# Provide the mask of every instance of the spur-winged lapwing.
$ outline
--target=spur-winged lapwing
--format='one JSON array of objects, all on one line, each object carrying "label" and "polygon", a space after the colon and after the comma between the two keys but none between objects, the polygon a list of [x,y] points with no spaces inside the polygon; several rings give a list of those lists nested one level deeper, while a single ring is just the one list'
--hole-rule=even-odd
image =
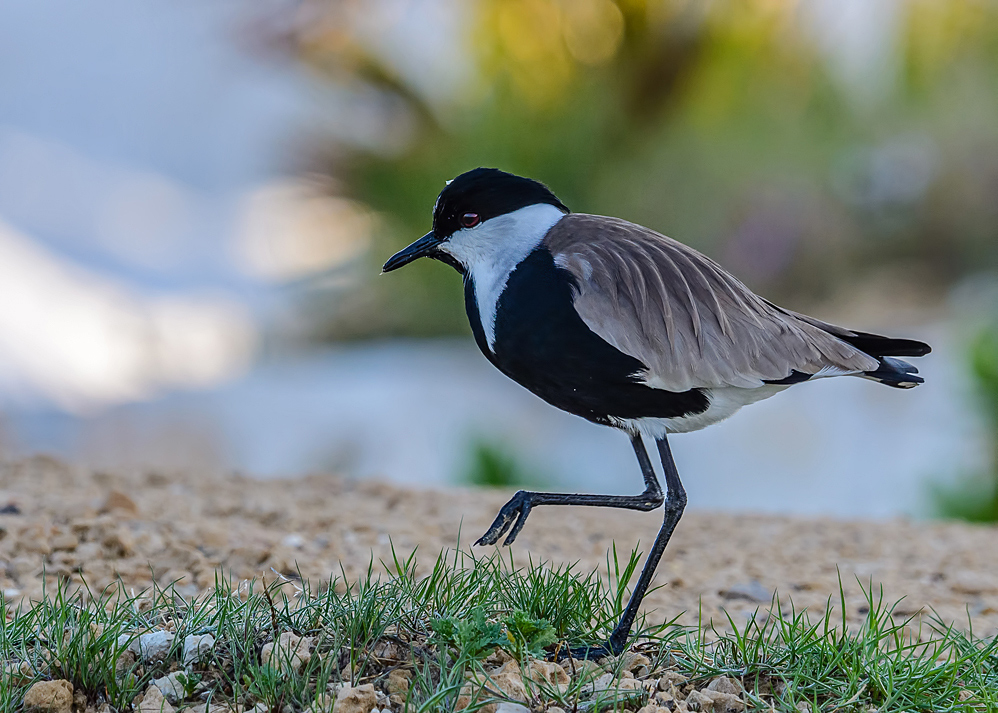
[{"label": "spur-winged lapwing", "polygon": [[[744,406],[811,379],[848,375],[864,377],[897,388],[911,388],[922,382],[915,367],[895,357],[926,355],[929,345],[841,328],[777,306],[760,297],[706,256],[650,229],[615,218],[573,213],[543,184],[494,169],[478,168],[458,176],[441,191],[434,208],[432,231],[388,260],[383,271],[392,271],[424,255],[449,264],[463,274],[466,306],[475,340],[486,358],[499,370],[552,405],[593,422],[622,429],[629,435],[645,480],[645,492],[635,496],[518,492],[500,511],[492,526],[476,544],[494,544],[508,530],[505,545],[516,539],[534,505],[589,505],[649,511],[665,505],[665,519],[623,616],[604,646],[589,651],[589,656],[622,652],[639,606],[687,500],[667,442],[667,434],[694,431],[726,418]],[[665,498],[641,437],[656,439],[668,490]]]}]

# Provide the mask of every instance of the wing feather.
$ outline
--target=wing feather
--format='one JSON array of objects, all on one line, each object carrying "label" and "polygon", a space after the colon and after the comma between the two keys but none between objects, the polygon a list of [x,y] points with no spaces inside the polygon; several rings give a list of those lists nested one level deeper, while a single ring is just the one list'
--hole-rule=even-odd
[{"label": "wing feather", "polygon": [[575,307],[584,322],[603,339],[646,365],[645,380],[652,385],[674,391],[731,386],[751,388],[791,376],[794,371],[810,374],[855,373],[877,369],[877,360],[840,338],[834,327],[778,307],[761,298],[707,257],[668,237],[620,219],[570,213],[550,230],[544,241],[559,266],[571,272],[576,282]]}]

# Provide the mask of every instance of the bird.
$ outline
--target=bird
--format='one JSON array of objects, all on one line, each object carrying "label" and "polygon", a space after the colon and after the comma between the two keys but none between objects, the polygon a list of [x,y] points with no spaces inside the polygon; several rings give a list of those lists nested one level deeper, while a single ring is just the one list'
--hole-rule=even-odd
[{"label": "bird", "polygon": [[[928,344],[842,328],[784,308],[757,295],[708,256],[653,230],[618,218],[572,212],[544,183],[493,168],[478,167],[449,180],[435,201],[431,231],[388,259],[382,273],[392,272],[423,256],[448,264],[462,274],[466,309],[474,339],[486,359],[507,376],[558,409],[628,434],[644,479],[644,492],[634,496],[519,491],[504,505],[477,545],[494,545],[505,533],[507,546],[517,538],[534,507],[542,505],[583,505],[650,511],[664,507],[663,522],[623,614],[605,642],[570,653],[576,657],[597,658],[623,653],[642,600],[688,501],[667,440],[670,435],[696,431],[727,418],[743,407],[810,380],[844,376],[860,377],[905,390],[924,382],[915,366],[897,357],[919,357],[931,352]],[[662,465],[666,490],[661,487],[642,438],[655,442]]]}]

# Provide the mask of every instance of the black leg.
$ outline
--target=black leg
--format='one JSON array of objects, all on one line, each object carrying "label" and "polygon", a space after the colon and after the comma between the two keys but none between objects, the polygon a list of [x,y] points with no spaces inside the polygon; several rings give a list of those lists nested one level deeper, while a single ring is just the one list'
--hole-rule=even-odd
[{"label": "black leg", "polygon": [[490,528],[475,544],[480,545],[493,545],[513,525],[503,545],[510,545],[520,532],[533,507],[537,505],[583,505],[609,507],[647,511],[656,509],[663,504],[663,493],[660,485],[640,436],[635,435],[630,439],[640,464],[645,483],[645,490],[642,494],[634,496],[618,496],[583,494],[549,493],[519,491],[503,506]]},{"label": "black leg", "polygon": [[664,521],[622,617],[605,644],[599,647],[571,650],[571,655],[576,658],[586,658],[597,659],[610,654],[618,655],[624,650],[632,626],[643,598],[650,584],[662,555],[681,517],[687,502],[687,497],[674,462],[667,439],[663,436],[657,443],[664,470],[667,490]]}]

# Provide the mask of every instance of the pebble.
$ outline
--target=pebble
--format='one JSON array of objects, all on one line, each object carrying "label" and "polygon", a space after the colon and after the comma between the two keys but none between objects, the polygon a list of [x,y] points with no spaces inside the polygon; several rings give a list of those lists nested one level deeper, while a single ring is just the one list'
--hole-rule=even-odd
[{"label": "pebble", "polygon": [[187,674],[182,671],[175,671],[161,678],[153,679],[152,683],[171,703],[175,703],[184,699],[186,694],[184,683],[179,679]]},{"label": "pebble", "polygon": [[622,656],[621,667],[622,670],[631,672],[640,677],[641,673],[640,669],[645,669],[645,676],[652,663],[646,655],[639,653],[627,653]]},{"label": "pebble", "polygon": [[387,692],[391,695],[396,694],[405,694],[409,691],[412,674],[404,669],[394,669],[389,674],[386,685]]},{"label": "pebble", "polygon": [[102,513],[109,513],[114,512],[121,514],[132,516],[137,515],[139,511],[137,506],[133,499],[123,492],[116,490],[111,490],[98,511]]},{"label": "pebble", "polygon": [[530,713],[530,709],[521,704],[504,701],[499,703],[495,710],[495,713]]},{"label": "pebble", "polygon": [[149,662],[166,660],[175,637],[173,633],[163,630],[157,630],[135,637],[126,633],[119,636],[117,642],[120,647],[126,647],[144,661]]},{"label": "pebble", "polygon": [[706,688],[707,691],[711,691],[738,696],[744,691],[744,687],[742,686],[741,682],[734,678],[722,676],[714,679],[710,682]]},{"label": "pebble", "polygon": [[687,683],[688,679],[683,675],[673,671],[665,671],[659,680],[658,686],[661,691],[668,691],[671,686],[681,687]]},{"label": "pebble", "polygon": [[537,683],[546,684],[556,686],[566,686],[570,683],[570,679],[564,668],[557,663],[538,659],[535,659],[530,662],[528,673],[530,679]]},{"label": "pebble", "polygon": [[[490,695],[483,687],[500,692],[506,697],[515,701],[527,702],[527,693],[523,678],[523,674],[517,661],[510,659],[498,669],[488,674],[488,679],[476,673],[462,688],[455,707],[458,711],[463,710],[471,705],[475,697],[487,699]],[[490,703],[477,709],[479,713],[497,713],[498,704]]]},{"label": "pebble", "polygon": [[772,593],[757,580],[754,579],[747,583],[737,584],[720,591],[719,593],[722,598],[728,600],[744,599],[756,603],[769,603],[772,599]]},{"label": "pebble", "polygon": [[73,695],[74,691],[72,683],[66,680],[57,680],[38,682],[32,685],[25,694],[23,701],[23,710],[27,713],[71,713],[73,702]]},{"label": "pebble", "polygon": [[175,713],[175,709],[164,696],[158,687],[154,685],[150,685],[146,690],[137,708],[139,713]]},{"label": "pebble", "polygon": [[186,667],[195,663],[212,650],[215,644],[215,638],[211,633],[202,635],[189,635],[184,639],[183,646],[183,662]]},{"label": "pebble", "polygon": [[711,709],[715,713],[740,713],[745,710],[745,702],[737,695],[729,693],[708,690],[704,690],[699,693],[710,699],[712,703]]},{"label": "pebble", "polygon": [[346,686],[340,689],[337,693],[332,713],[371,713],[377,702],[377,696],[373,684],[365,684],[360,686]]},{"label": "pebble", "polygon": [[71,551],[76,549],[79,544],[79,539],[73,534],[68,533],[66,534],[56,535],[51,539],[50,544],[51,548],[56,551]]},{"label": "pebble", "polygon": [[29,683],[34,677],[34,672],[30,664],[26,660],[19,663],[13,662],[5,664],[3,670],[3,676],[10,685],[19,686]]},{"label": "pebble", "polygon": [[300,637],[290,632],[283,632],[276,643],[272,642],[264,645],[261,651],[261,663],[265,666],[269,665],[283,671],[289,671],[300,672],[311,659],[310,645],[312,641],[310,637]]}]

